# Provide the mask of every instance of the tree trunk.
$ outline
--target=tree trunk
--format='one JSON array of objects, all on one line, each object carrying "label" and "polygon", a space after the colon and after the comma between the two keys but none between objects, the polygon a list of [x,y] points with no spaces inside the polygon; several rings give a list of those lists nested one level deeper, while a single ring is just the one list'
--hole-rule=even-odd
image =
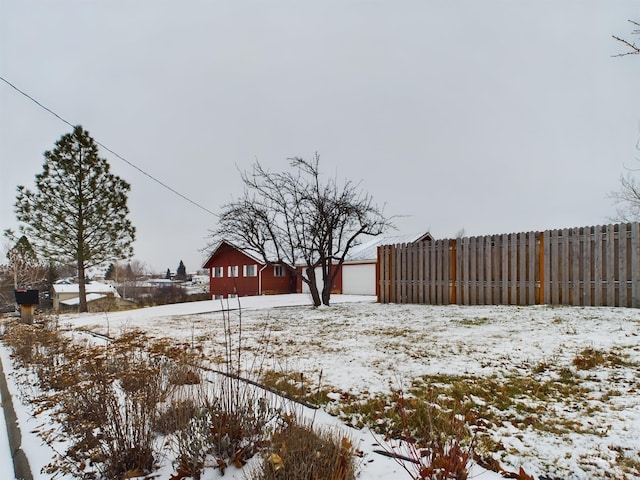
[{"label": "tree trunk", "polygon": [[85,273],[84,266],[84,262],[79,258],[77,266],[78,272],[79,294],[79,312],[83,313],[88,311],[86,296]]},{"label": "tree trunk", "polygon": [[310,283],[308,283],[313,302],[314,306],[318,307],[322,304],[319,292],[318,291],[317,283],[315,273],[315,269],[312,267],[307,267],[306,269],[307,277]]},{"label": "tree trunk", "polygon": [[329,262],[323,262],[323,278],[322,299],[322,303],[326,306],[330,306],[330,299],[333,283],[335,277],[333,273],[332,262],[328,261]]},{"label": "tree trunk", "polygon": [[331,284],[326,284],[323,286],[322,295],[322,303],[326,306],[330,306],[331,286]]}]

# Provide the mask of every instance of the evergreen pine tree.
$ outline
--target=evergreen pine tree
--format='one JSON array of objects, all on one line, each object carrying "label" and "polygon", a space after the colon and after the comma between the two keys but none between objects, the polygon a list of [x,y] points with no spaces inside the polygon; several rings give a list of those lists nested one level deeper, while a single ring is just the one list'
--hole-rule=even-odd
[{"label": "evergreen pine tree", "polygon": [[186,268],[182,260],[181,260],[178,267],[177,266],[176,275],[176,279],[183,280],[187,279],[186,278]]},{"label": "evergreen pine tree", "polygon": [[110,172],[110,166],[106,160],[99,157],[96,143],[86,130],[77,125],[72,132],[63,136],[57,141],[53,150],[45,152],[45,160],[42,173],[35,176],[36,190],[31,191],[19,185],[15,210],[22,229],[45,258],[52,261],[64,261],[71,258],[76,262],[80,299],[79,311],[87,312],[85,280],[85,270],[113,259],[131,257],[133,252],[132,245],[135,238],[135,230],[128,218],[127,196],[131,185]]},{"label": "evergreen pine tree", "polygon": [[108,280],[114,280],[115,274],[115,267],[113,263],[110,263],[105,274],[105,279]]}]

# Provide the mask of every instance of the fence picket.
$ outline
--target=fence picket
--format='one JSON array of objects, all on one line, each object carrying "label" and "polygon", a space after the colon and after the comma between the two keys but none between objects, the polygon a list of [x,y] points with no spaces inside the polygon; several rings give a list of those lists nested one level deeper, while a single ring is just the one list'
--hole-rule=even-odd
[{"label": "fence picket", "polygon": [[605,286],[606,292],[606,299],[607,305],[611,305],[615,304],[615,257],[616,243],[614,225],[608,225],[606,228],[606,278]]},{"label": "fence picket", "polygon": [[570,230],[571,235],[570,242],[570,251],[571,279],[570,277],[571,289],[570,296],[572,305],[580,305],[582,301],[581,294],[581,282],[580,267],[581,257],[580,253],[581,249],[581,241],[582,237],[579,228],[574,228]]},{"label": "fence picket", "polygon": [[484,274],[484,239],[481,237],[475,237],[476,249],[476,267],[477,283],[475,291],[477,295],[476,300],[476,305],[482,305],[486,304],[485,297],[485,292],[484,285],[485,281]]},{"label": "fence picket", "polygon": [[494,304],[492,293],[493,274],[492,273],[493,269],[492,262],[492,254],[493,250],[492,243],[492,237],[486,235],[484,238],[485,249],[484,247],[484,259],[485,285],[484,292],[485,290],[485,298],[484,305],[490,305]]},{"label": "fence picket", "polygon": [[582,252],[583,262],[583,294],[582,305],[587,306],[593,305],[592,288],[592,262],[593,240],[593,227],[584,228],[583,248]]},{"label": "fence picket", "polygon": [[470,290],[470,295],[468,304],[473,305],[477,305],[477,290],[478,284],[477,261],[477,254],[478,238],[474,237],[469,239],[470,243],[469,245],[470,253],[470,262],[469,266],[470,284],[469,286]]},{"label": "fence picket", "polygon": [[628,234],[627,230],[628,224],[619,225],[618,238],[618,283],[618,304],[621,306],[628,306],[627,293],[628,286],[627,283],[628,248],[627,250],[628,240]]},{"label": "fence picket", "polygon": [[603,306],[602,288],[603,282],[603,263],[604,259],[603,254],[603,234],[602,236],[603,226],[596,226],[594,234],[594,254],[593,258],[594,266],[594,306]]},{"label": "fence picket", "polygon": [[536,274],[538,271],[537,267],[536,254],[537,251],[536,246],[536,240],[538,236],[537,232],[530,232],[527,234],[528,240],[528,250],[527,254],[528,262],[528,277],[527,275],[528,294],[525,298],[523,304],[536,304]]}]

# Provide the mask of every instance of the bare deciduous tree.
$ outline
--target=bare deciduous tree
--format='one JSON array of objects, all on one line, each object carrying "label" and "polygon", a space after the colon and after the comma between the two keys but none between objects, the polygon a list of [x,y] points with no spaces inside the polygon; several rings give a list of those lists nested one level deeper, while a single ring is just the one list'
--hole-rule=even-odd
[{"label": "bare deciduous tree", "polygon": [[[640,221],[640,182],[633,174],[639,169],[631,169],[627,168],[625,173],[620,176],[620,188],[616,191],[609,192],[609,198],[611,198],[616,206],[616,215],[609,219],[616,222],[623,222]],[[629,51],[614,56],[619,57],[629,55],[640,54],[640,47],[633,42],[613,35],[614,39],[628,47]],[[627,20],[635,27],[632,31],[632,35],[640,35],[640,23],[632,20]],[[640,140],[636,145],[636,149],[640,150]]]},{"label": "bare deciduous tree", "polygon": [[[340,185],[335,177],[323,181],[319,168],[319,157],[317,153],[310,161],[298,157],[289,159],[293,171],[278,173],[268,172],[257,161],[250,173],[241,173],[245,189],[242,197],[223,206],[217,229],[211,231],[214,242],[225,239],[245,250],[259,256],[267,264],[278,263],[286,266],[297,275],[297,266],[302,265],[301,279],[309,288],[315,306],[329,305],[332,285],[349,251],[358,244],[363,235],[377,236],[393,225],[373,202],[372,197],[349,180]],[[320,269],[322,277],[322,290],[316,277],[316,269]]]},{"label": "bare deciduous tree", "polygon": [[49,266],[42,261],[38,257],[26,236],[17,238],[11,230],[5,230],[4,235],[7,242],[4,248],[5,253],[6,263],[0,264],[0,303],[3,306],[13,305],[15,301],[14,291],[20,289],[28,288],[41,289],[48,283]]},{"label": "bare deciduous tree", "polygon": [[8,248],[6,256],[8,260],[8,264],[1,267],[12,277],[14,289],[32,288],[36,288],[47,279],[48,267],[37,255],[28,239],[24,235],[17,239],[9,229],[5,233],[5,237],[13,243],[13,247]]},{"label": "bare deciduous tree", "polygon": [[616,191],[610,192],[609,197],[613,200],[616,205],[616,215],[609,219],[616,222],[631,222],[640,221],[640,182],[631,172],[627,172],[620,177],[620,189]]},{"label": "bare deciduous tree", "polygon": [[111,280],[115,283],[116,288],[121,296],[124,298],[129,298],[139,285],[139,281],[145,279],[149,272],[148,266],[142,261],[136,259],[132,259],[129,261],[123,261],[113,264],[113,271]]},{"label": "bare deciduous tree", "polygon": [[[640,168],[636,169],[626,168],[626,172],[620,176],[620,189],[610,192],[608,196],[616,206],[616,215],[608,219],[615,222],[631,222],[640,221],[640,180],[633,174],[640,171]],[[636,149],[640,152],[640,139],[636,144]],[[640,158],[635,159],[640,163]]]}]

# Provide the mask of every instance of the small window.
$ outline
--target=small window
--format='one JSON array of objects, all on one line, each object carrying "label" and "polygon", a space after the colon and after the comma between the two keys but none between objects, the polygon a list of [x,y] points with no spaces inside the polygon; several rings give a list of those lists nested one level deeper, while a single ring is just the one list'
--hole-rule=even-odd
[{"label": "small window", "polygon": [[223,267],[214,267],[213,270],[213,277],[218,278],[224,277],[223,276]]},{"label": "small window", "polygon": [[213,299],[216,300],[221,300],[225,297],[223,295],[219,295],[217,294],[213,296]]},{"label": "small window", "polygon": [[229,299],[233,299],[238,298],[238,295],[236,294],[229,294],[228,297]]},{"label": "small window", "polygon": [[274,276],[277,277],[284,277],[285,275],[285,267],[282,265],[275,265],[274,268]]},{"label": "small window", "polygon": [[238,277],[238,266],[229,266],[228,269],[228,276],[231,277]]},{"label": "small window", "polygon": [[253,277],[257,276],[257,269],[255,264],[253,265],[244,265],[243,268],[243,276],[246,277]]}]

